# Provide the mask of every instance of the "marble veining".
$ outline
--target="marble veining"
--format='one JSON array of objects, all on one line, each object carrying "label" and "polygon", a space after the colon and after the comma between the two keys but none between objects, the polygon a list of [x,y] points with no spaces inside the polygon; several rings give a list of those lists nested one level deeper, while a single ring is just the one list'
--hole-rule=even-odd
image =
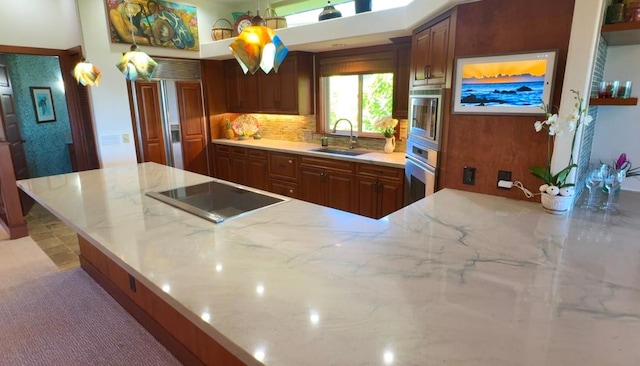
[{"label": "marble veining", "polygon": [[564,217],[544,213],[540,204],[446,189],[379,220],[375,220],[293,199],[217,225],[148,197],[144,193],[200,183],[214,179],[152,163],[134,165],[18,181],[19,186],[170,303],[178,306],[185,315],[248,364],[298,365],[632,365],[640,360],[640,241],[640,197],[629,192],[621,192],[621,214],[610,215],[576,209]]}]

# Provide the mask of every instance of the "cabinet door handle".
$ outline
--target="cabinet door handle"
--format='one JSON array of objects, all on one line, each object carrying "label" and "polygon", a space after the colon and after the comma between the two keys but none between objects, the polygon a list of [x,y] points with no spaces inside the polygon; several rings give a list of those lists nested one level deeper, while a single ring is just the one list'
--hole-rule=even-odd
[{"label": "cabinet door handle", "polygon": [[424,73],[425,71],[425,78],[427,79],[431,78],[430,71],[431,67],[430,65],[426,65],[425,68]]},{"label": "cabinet door handle", "polygon": [[292,164],[293,162],[292,158],[291,160],[290,158],[288,161],[289,164]]},{"label": "cabinet door handle", "polygon": [[293,192],[293,189],[290,189],[289,192],[291,194],[293,194],[294,190]]}]

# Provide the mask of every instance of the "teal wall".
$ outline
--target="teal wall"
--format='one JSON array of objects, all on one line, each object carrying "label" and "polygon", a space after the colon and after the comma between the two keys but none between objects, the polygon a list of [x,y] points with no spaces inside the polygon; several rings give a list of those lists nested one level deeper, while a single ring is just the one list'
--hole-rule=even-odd
[{"label": "teal wall", "polygon": [[[52,56],[17,55],[6,54],[5,56],[11,80],[17,114],[19,119],[22,136],[26,142],[24,145],[30,178],[67,173],[72,171],[66,143],[71,141],[71,132],[69,118],[58,57]],[[55,122],[37,123],[33,103],[29,92],[32,86],[40,87],[42,86],[51,88],[56,117]]]}]

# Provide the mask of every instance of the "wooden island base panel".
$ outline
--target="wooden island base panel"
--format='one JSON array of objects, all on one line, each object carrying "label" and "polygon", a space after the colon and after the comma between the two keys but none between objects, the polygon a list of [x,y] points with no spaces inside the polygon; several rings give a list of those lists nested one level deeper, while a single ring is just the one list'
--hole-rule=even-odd
[{"label": "wooden island base panel", "polygon": [[245,364],[166,302],[100,251],[82,236],[78,234],[81,267],[111,296],[177,358],[181,362],[186,365],[225,365],[233,366]]}]

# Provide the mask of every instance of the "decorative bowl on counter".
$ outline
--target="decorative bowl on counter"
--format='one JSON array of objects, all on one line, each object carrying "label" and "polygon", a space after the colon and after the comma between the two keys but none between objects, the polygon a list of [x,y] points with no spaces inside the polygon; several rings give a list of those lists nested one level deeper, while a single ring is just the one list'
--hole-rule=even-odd
[{"label": "decorative bowl on counter", "polygon": [[238,139],[245,139],[249,136],[253,136],[258,132],[259,128],[258,122],[256,118],[245,114],[238,117],[232,122],[232,128],[238,137]]}]

